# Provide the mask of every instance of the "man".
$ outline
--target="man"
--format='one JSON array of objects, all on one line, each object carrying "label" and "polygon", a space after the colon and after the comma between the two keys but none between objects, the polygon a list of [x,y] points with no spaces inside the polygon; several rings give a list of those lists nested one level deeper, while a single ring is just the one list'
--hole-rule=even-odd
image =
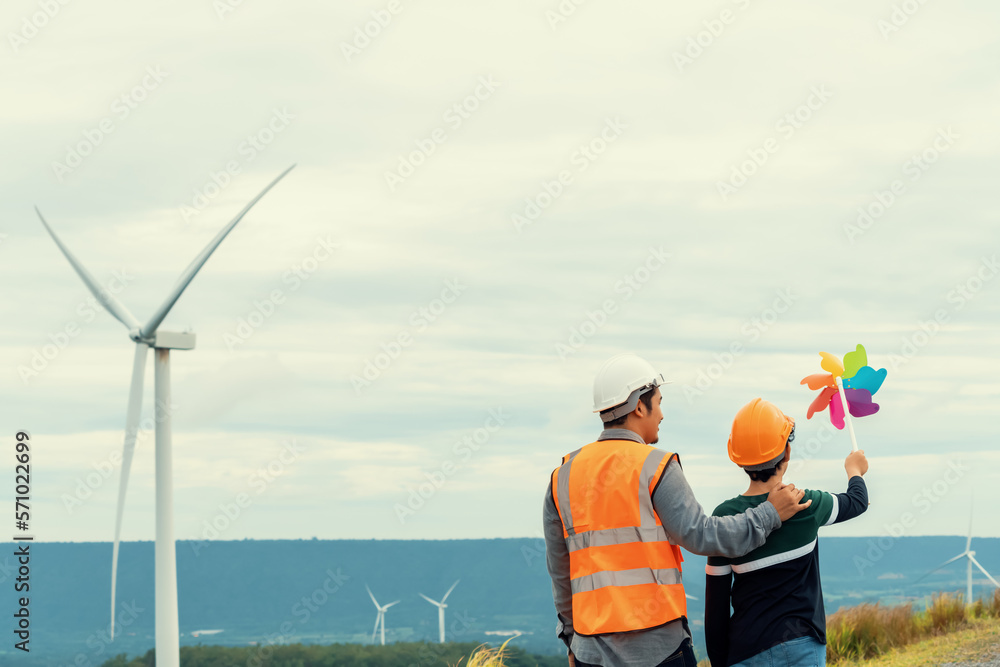
[{"label": "man", "polygon": [[[740,558],[709,557],[706,569],[706,642],[713,667],[744,666],[825,665],[825,619],[820,578],[817,535],[820,527],[852,519],[868,509],[867,490],[862,477],[869,468],[863,450],[848,455],[844,465],[849,479],[847,493],[835,495],[819,491],[805,491],[805,497],[813,501],[809,509],[795,515],[767,538],[766,543]],[[756,398],[738,411],[733,423],[728,445],[730,459],[745,470],[751,481],[746,492],[719,505],[713,515],[722,516],[741,513],[762,503],[772,489],[782,485],[794,437],[794,421],[769,402]]]},{"label": "man", "polygon": [[763,544],[768,534],[810,503],[800,504],[803,493],[790,485],[775,488],[761,504],[736,517],[707,517],[689,487],[676,454],[654,448],[662,418],[660,386],[667,381],[647,362],[632,353],[611,357],[601,368],[594,382],[594,412],[599,412],[605,427],[597,440],[563,457],[563,464],[553,472],[545,498],[543,512],[547,562],[558,620],[557,633],[569,649],[569,665],[628,665],[632,667],[696,665],[686,614],[686,598],[681,577],[681,546],[696,554],[739,556]]}]

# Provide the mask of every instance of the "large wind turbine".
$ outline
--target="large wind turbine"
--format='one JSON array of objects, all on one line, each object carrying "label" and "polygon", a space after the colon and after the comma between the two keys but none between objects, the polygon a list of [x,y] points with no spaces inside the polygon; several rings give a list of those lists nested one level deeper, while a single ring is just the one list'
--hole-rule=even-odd
[{"label": "large wind turbine", "polygon": [[366,589],[378,611],[372,637],[372,643],[374,643],[376,634],[381,626],[381,645],[385,646],[385,612],[391,607],[399,602],[399,600],[380,606],[375,597],[366,584]]},{"label": "large wind turbine", "polygon": [[439,625],[439,643],[445,643],[445,609],[447,605],[445,601],[460,580],[456,580],[456,582],[451,586],[443,597],[441,601],[436,601],[421,593],[419,594],[427,601],[438,607]]},{"label": "large wind turbine", "polygon": [[926,573],[913,583],[916,583],[922,580],[934,572],[962,558],[967,558],[967,585],[965,601],[965,605],[971,605],[973,601],[972,576],[972,566],[974,565],[998,588],[1000,588],[1000,583],[990,575],[980,563],[975,558],[975,551],[971,550],[972,530],[972,510],[970,507],[970,515],[969,530],[965,550],[960,554],[949,559]]},{"label": "large wind turbine", "polygon": [[170,332],[157,330],[191,281],[222,241],[253,206],[296,165],[292,165],[278,176],[229,222],[185,269],[165,300],[145,324],[140,323],[124,305],[103,288],[62,242],[36,208],[40,220],[66,258],[94,296],[113,316],[127,327],[129,338],[136,343],[127,411],[121,473],[116,513],[111,576],[111,638],[114,639],[116,580],[119,545],[125,497],[140,419],[146,354],[150,347],[154,348],[155,392],[155,469],[156,493],[155,584],[156,667],[179,667],[179,640],[175,548],[173,525],[172,474],[169,353],[171,349],[188,350],[195,348],[195,335],[190,332]]}]

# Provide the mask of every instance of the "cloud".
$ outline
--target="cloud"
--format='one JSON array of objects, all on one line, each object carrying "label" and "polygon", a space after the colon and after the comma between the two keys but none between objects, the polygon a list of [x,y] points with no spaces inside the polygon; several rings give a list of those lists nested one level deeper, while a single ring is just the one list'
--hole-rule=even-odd
[{"label": "cloud", "polygon": [[[191,259],[262,186],[293,161],[300,165],[241,222],[177,304],[164,327],[197,332],[197,349],[172,355],[178,530],[191,536],[290,437],[308,448],[232,528],[234,537],[446,537],[533,534],[547,477],[562,455],[595,438],[599,424],[590,410],[590,383],[602,360],[625,349],[642,353],[676,382],[665,390],[662,446],[679,450],[700,498],[712,502],[738,492],[742,479],[721,450],[735,409],[760,394],[797,416],[802,443],[819,433],[823,415],[805,422],[809,393],[797,383],[816,368],[820,349],[840,354],[862,341],[874,363],[889,370],[878,414],[857,423],[872,463],[873,511],[850,529],[878,535],[951,453],[961,452],[976,467],[963,484],[990,495],[997,371],[994,160],[1000,141],[994,117],[998,93],[989,5],[926,5],[885,38],[878,28],[890,11],[856,2],[817,11],[737,1],[716,7],[587,3],[552,27],[558,3],[511,2],[489,8],[440,0],[405,7],[350,61],[342,52],[381,5],[242,5],[221,17],[204,2],[181,2],[154,14],[104,2],[66,6],[27,43],[0,54],[17,102],[0,110],[10,159],[0,166],[6,198],[0,204],[0,275],[9,287],[0,301],[0,393],[7,431],[26,427],[48,446],[40,497],[53,510],[45,539],[95,539],[110,525],[116,475],[71,515],[59,500],[120,447],[132,346],[119,323],[87,306],[87,292],[34,217],[34,203],[100,282],[124,271],[131,278],[119,296],[140,319],[147,318]],[[511,421],[404,526],[392,506],[452,455],[454,444],[502,407]],[[152,493],[151,439],[138,452],[127,525],[133,537],[148,537]],[[725,7],[738,16],[681,72],[674,59]],[[949,532],[965,501],[953,493],[920,519],[921,533]],[[802,473],[836,490],[843,435]],[[10,31],[38,9],[21,1],[5,10]],[[52,167],[73,152],[88,152],[67,175]],[[413,171],[395,190],[385,180],[404,161]],[[152,66],[167,74],[154,88],[137,93]],[[746,180],[723,201],[718,183],[734,181],[734,170]],[[652,248],[670,255],[654,272],[645,265]],[[475,95],[483,77],[498,82],[493,93]],[[538,209],[519,234],[512,217]],[[291,118],[279,132],[269,125],[277,111]],[[153,379],[149,369],[144,417],[150,417]],[[829,98],[809,109],[810,96],[825,86]],[[612,141],[601,134],[611,121],[623,127]],[[93,134],[108,117],[114,131]],[[779,314],[779,294],[794,295]],[[449,280],[465,286],[453,300]],[[338,247],[319,261],[324,242]],[[778,148],[759,157],[769,137]]]}]

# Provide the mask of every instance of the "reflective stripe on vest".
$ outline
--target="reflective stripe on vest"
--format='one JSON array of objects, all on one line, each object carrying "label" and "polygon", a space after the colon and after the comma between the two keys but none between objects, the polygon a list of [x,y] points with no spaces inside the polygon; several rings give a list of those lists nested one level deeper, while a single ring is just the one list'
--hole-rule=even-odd
[{"label": "reflective stripe on vest", "polygon": [[668,541],[668,537],[661,525],[651,527],[628,527],[589,531],[567,537],[567,545],[570,552],[586,548],[638,542]]},{"label": "reflective stripe on vest", "polygon": [[592,443],[564,457],[562,466],[553,471],[552,482],[554,500],[562,522],[569,555],[574,631],[587,635],[632,631],[658,626],[686,615],[686,600],[681,579],[681,555],[679,547],[670,543],[652,504],[652,492],[673,455],[648,445],[627,440],[604,440]]},{"label": "reflective stripe on vest", "polygon": [[640,568],[624,571],[604,571],[571,580],[571,589],[573,593],[592,591],[607,586],[631,586],[641,584],[657,584],[672,585],[681,583],[681,572],[676,569],[665,569],[653,570],[646,568]]},{"label": "reflective stripe on vest", "polygon": [[[568,503],[569,495],[569,475],[567,470],[567,474],[559,476],[557,480],[558,486],[553,484],[554,493],[558,491],[558,497],[567,499],[564,507],[559,508],[560,515],[563,519],[564,533],[568,530],[570,535],[574,535],[571,509]],[[582,448],[567,455],[564,459],[564,464],[569,464],[573,459],[581,450]]]}]

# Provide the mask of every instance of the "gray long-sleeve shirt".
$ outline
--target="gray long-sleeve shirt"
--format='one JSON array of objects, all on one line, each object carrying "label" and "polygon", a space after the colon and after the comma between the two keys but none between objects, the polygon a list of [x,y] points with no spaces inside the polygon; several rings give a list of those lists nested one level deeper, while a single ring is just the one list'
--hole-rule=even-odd
[{"label": "gray long-sleeve shirt", "polygon": [[[558,619],[557,633],[578,660],[586,663],[608,666],[652,667],[674,652],[690,634],[681,619],[647,630],[589,636],[576,634],[573,630],[568,551],[559,514],[554,503],[550,481],[543,505],[543,528],[546,546],[546,562],[552,581],[553,596]],[[707,516],[695,498],[678,461],[677,465],[669,462],[652,497],[654,508],[670,541],[696,554],[739,557],[763,544],[769,533],[782,525],[777,511],[769,501],[738,515],[722,517]],[[604,429],[597,440],[619,439],[645,443],[640,436],[627,429]]]}]

